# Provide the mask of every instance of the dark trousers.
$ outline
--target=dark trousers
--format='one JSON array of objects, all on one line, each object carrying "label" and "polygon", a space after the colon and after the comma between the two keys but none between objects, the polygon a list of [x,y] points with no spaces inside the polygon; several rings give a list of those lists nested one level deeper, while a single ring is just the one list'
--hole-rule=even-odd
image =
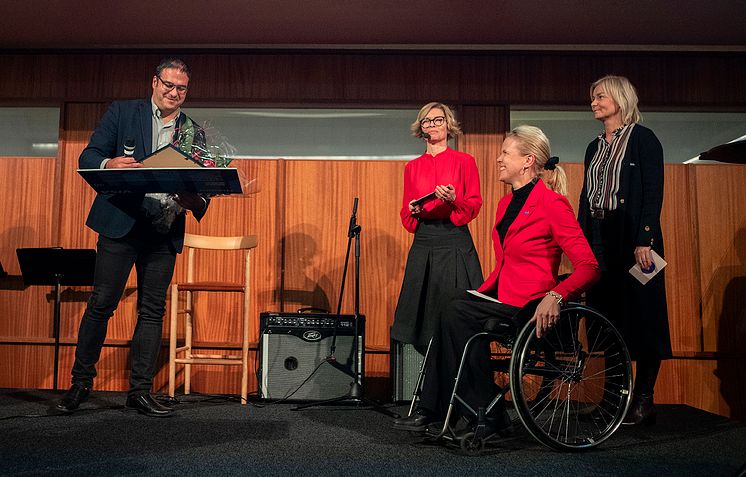
[{"label": "dark trousers", "polygon": [[128,235],[119,239],[113,239],[100,235],[98,241],[93,293],[89,300],[80,325],[74,365],[72,371],[72,381],[90,387],[96,374],[96,367],[107,332],[108,321],[113,314],[122,296],[133,265],[136,269],[138,298],[137,303],[138,317],[130,349],[132,363],[129,395],[147,394],[151,387],[161,343],[163,318],[167,292],[174,270],[176,255],[168,235],[157,234],[149,225],[136,225]]},{"label": "dark trousers", "polygon": [[[451,397],[454,382],[465,346],[471,336],[484,330],[485,323],[493,318],[510,322],[520,309],[506,304],[490,302],[461,291],[442,312],[440,331],[435,334],[428,359],[419,406],[441,416],[445,416]],[[495,396],[498,390],[494,382],[493,371],[490,365],[490,346],[488,340],[480,340],[471,346],[459,386],[459,395],[475,409],[487,406]]]}]

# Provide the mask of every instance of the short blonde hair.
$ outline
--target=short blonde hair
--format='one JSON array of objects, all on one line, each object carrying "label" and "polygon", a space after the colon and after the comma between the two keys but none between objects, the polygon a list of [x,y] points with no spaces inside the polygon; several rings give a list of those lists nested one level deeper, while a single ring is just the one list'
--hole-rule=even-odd
[{"label": "short blonde hair", "polygon": [[431,110],[437,108],[443,110],[446,120],[446,126],[448,137],[453,137],[462,134],[459,123],[456,119],[454,114],[451,108],[444,104],[439,102],[430,102],[421,108],[415,121],[411,124],[410,129],[414,137],[422,138],[422,129],[420,123]]},{"label": "short blonde hair", "polygon": [[537,176],[541,177],[550,189],[562,195],[567,196],[567,180],[565,172],[560,166],[556,165],[550,170],[544,169],[550,158],[550,145],[549,140],[543,131],[539,127],[525,125],[521,125],[506,134],[506,138],[513,138],[516,142],[516,146],[521,154],[530,155],[535,156],[534,170]]},{"label": "short blonde hair", "polygon": [[627,78],[622,76],[608,75],[594,82],[590,88],[590,96],[593,97],[594,91],[598,86],[602,86],[606,93],[610,95],[619,106],[624,124],[628,124],[641,122],[642,117],[638,108],[638,97],[635,88]]}]

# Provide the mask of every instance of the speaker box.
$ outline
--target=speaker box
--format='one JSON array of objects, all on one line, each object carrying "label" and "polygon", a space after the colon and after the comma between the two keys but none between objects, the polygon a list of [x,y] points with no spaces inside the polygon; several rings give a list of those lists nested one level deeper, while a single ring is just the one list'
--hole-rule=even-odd
[{"label": "speaker box", "polygon": [[394,402],[410,401],[412,397],[424,359],[424,355],[420,354],[413,345],[399,342],[392,339],[390,347],[390,363],[391,367],[390,374],[393,383],[392,388]]},{"label": "speaker box", "polygon": [[358,370],[362,381],[364,374],[364,339],[365,319],[362,315],[358,317],[358,335],[355,341],[355,315],[343,315],[325,314],[264,312],[260,314],[259,384],[261,397],[270,400],[285,399],[289,401],[311,401],[324,400],[342,396],[349,392],[353,377],[339,367],[324,361],[330,355],[335,326],[338,320],[335,356],[337,363],[350,372],[353,368],[354,353],[357,347]]}]

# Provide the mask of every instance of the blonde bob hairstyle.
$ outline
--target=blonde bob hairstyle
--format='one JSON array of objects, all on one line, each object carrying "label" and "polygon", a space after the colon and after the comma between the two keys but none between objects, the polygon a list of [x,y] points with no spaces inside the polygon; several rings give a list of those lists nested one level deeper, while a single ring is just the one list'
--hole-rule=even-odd
[{"label": "blonde bob hairstyle", "polygon": [[542,130],[534,126],[522,125],[515,128],[506,135],[506,139],[511,137],[516,142],[516,146],[521,154],[528,155],[532,155],[535,157],[534,170],[535,174],[543,180],[550,189],[564,196],[567,196],[567,179],[564,170],[557,164],[551,171],[544,168],[550,158],[550,145],[549,140]]},{"label": "blonde bob hairstyle", "polygon": [[422,138],[422,129],[420,123],[431,110],[435,108],[443,110],[446,121],[446,126],[448,137],[453,137],[462,134],[459,123],[456,119],[454,114],[451,108],[444,104],[439,102],[430,102],[421,108],[415,121],[411,124],[410,129],[414,137]]},{"label": "blonde bob hairstyle", "polygon": [[590,88],[590,93],[591,101],[593,101],[594,90],[601,85],[604,90],[619,106],[622,118],[624,124],[628,124],[641,122],[642,117],[638,108],[638,97],[635,88],[627,78],[622,76],[608,75],[594,82]]}]

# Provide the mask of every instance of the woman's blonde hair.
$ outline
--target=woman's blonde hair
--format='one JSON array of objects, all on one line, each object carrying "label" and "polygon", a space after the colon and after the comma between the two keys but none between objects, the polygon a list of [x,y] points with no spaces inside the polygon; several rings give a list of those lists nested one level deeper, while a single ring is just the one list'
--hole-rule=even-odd
[{"label": "woman's blonde hair", "polygon": [[454,114],[451,108],[444,104],[439,102],[430,102],[421,108],[415,121],[411,124],[410,128],[412,135],[418,138],[422,138],[422,133],[421,122],[430,111],[435,108],[443,110],[445,118],[448,137],[453,137],[462,134],[459,123],[456,119]]},{"label": "woman's blonde hair", "polygon": [[624,124],[628,124],[641,122],[642,117],[638,108],[638,97],[635,88],[627,78],[622,76],[608,75],[594,82],[590,88],[590,95],[593,99],[594,90],[599,86],[603,87],[606,93],[610,95],[619,106]]},{"label": "woman's blonde hair", "polygon": [[532,155],[536,158],[534,165],[536,175],[540,177],[550,189],[562,195],[567,196],[567,178],[563,168],[557,165],[558,158],[550,156],[550,145],[549,140],[542,130],[537,127],[525,125],[522,125],[515,128],[506,135],[506,138],[512,138],[516,141],[516,145],[521,154]]}]

